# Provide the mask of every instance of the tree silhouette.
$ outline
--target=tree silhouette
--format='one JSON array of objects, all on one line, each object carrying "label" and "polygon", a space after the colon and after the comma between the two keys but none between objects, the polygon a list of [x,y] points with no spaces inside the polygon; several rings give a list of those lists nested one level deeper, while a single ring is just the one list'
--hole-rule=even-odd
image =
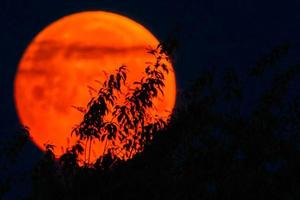
[{"label": "tree silhouette", "polygon": [[[99,159],[98,164],[100,164],[104,156],[108,154],[121,159],[126,159],[130,158],[135,154],[143,150],[144,145],[150,142],[154,133],[163,128],[166,124],[166,119],[156,118],[150,114],[150,109],[154,107],[153,100],[158,97],[159,93],[163,94],[164,83],[165,77],[169,71],[168,63],[169,59],[161,45],[158,45],[156,49],[149,49],[148,53],[153,55],[156,61],[152,63],[149,62],[145,69],[145,76],[138,81],[134,82],[134,87],[127,89],[124,100],[124,89],[129,87],[126,82],[127,74],[126,66],[121,66],[115,73],[108,76],[108,80],[104,82],[103,87],[99,89],[97,96],[92,98],[89,102],[86,109],[77,109],[85,114],[82,121],[72,132],[86,145],[83,149],[85,153],[85,157],[84,164],[91,165],[90,158],[92,145],[92,141],[97,139],[105,144],[103,155]],[[119,99],[123,100],[121,104]]]},{"label": "tree silhouette", "polygon": [[[289,45],[283,44],[273,49],[270,54],[258,60],[243,76],[233,67],[224,69],[217,77],[217,67],[204,70],[178,98],[179,104],[167,124],[159,119],[149,120],[147,124],[143,120],[147,115],[147,109],[153,107],[152,101],[161,91],[163,84],[162,73],[167,73],[163,66],[162,57],[146,69],[144,80],[138,80],[123,102],[116,101],[119,93],[126,84],[126,67],[119,68],[116,73],[110,76],[96,97],[90,101],[87,109],[81,109],[84,113],[84,120],[72,133],[78,136],[79,142],[66,150],[65,154],[56,162],[52,153],[52,145],[48,146],[45,157],[39,164],[34,174],[34,190],[28,199],[120,199],[128,199],[299,199],[300,135],[299,129],[300,113],[300,102],[299,95],[291,96],[288,91],[296,89],[290,85],[299,75],[299,65],[293,65],[279,68],[281,59],[288,53]],[[86,153],[89,158],[90,141],[95,140],[108,141],[105,152],[94,164],[87,159],[85,165],[79,165],[79,155]],[[246,88],[257,84],[261,87],[261,92],[253,102],[247,102],[253,95],[252,87]],[[167,50],[162,46],[150,52],[157,58]],[[271,76],[270,84],[260,84],[266,74]],[[104,118],[109,112],[113,118]],[[117,154],[123,150],[130,153]],[[131,157],[125,161],[126,156]]]}]

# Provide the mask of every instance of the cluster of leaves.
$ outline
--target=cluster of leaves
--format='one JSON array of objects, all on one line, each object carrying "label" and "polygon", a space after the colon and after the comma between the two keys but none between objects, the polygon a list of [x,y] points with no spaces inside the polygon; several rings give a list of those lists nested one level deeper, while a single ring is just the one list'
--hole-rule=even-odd
[{"label": "cluster of leaves", "polygon": [[[115,161],[109,151],[91,167],[78,165],[76,155],[83,151],[81,143],[75,148],[68,149],[67,158],[62,159],[60,164],[54,163],[50,148],[45,158],[51,161],[41,161],[38,177],[34,180],[35,185],[30,199],[116,199],[121,197],[125,199],[266,199],[300,199],[299,182],[300,152],[299,148],[300,140],[300,97],[289,95],[290,85],[291,81],[298,77],[300,72],[299,66],[288,66],[280,70],[275,67],[282,55],[286,54],[286,44],[276,48],[267,57],[268,62],[259,63],[248,71],[253,72],[260,68],[259,73],[248,73],[249,78],[240,78],[239,74],[233,67],[224,71],[222,80],[216,80],[215,70],[207,70],[184,91],[180,97],[182,104],[175,111],[168,126],[164,129],[157,129],[150,145],[145,144],[144,151],[127,161],[121,160]],[[135,99],[141,96],[143,87],[150,87],[145,79],[136,83],[137,91],[135,98],[128,98],[122,106],[116,104],[116,122],[121,113],[126,113],[120,117],[118,128],[127,126],[127,114],[129,119],[139,118],[141,114],[135,113],[131,114],[129,108],[133,105],[150,106],[149,101],[139,101]],[[255,102],[244,104],[253,96],[253,92],[245,90],[246,86],[257,84],[262,76],[272,69],[276,71],[275,76],[271,77],[270,85],[266,84],[264,89]],[[152,91],[147,97],[157,94]]]},{"label": "cluster of leaves", "polygon": [[[150,114],[150,108],[155,110],[153,100],[163,93],[165,77],[169,70],[167,64],[169,59],[161,45],[158,45],[157,48],[149,50],[148,53],[153,55],[156,58],[154,63],[149,62],[145,70],[145,76],[133,83],[133,88],[127,89],[129,86],[126,81],[127,77],[127,68],[123,66],[116,70],[116,74],[111,74],[104,83],[102,88],[97,92],[97,96],[92,98],[89,102],[86,109],[77,109],[85,114],[82,121],[72,132],[85,144],[83,151],[79,151],[80,154],[85,153],[85,157],[84,164],[91,164],[90,157],[93,140],[99,140],[104,147],[104,151],[97,162],[98,164],[102,162],[104,154],[110,154],[119,159],[126,159],[130,158],[135,154],[142,151],[144,145],[150,142],[154,133],[166,126],[166,119],[156,118]],[[129,91],[124,94],[124,87]]]}]

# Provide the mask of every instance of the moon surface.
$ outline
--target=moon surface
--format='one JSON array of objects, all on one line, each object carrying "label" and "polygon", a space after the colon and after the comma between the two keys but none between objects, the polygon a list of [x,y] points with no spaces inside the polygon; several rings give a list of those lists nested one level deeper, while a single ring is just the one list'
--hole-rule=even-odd
[{"label": "moon surface", "polygon": [[[62,18],[49,25],[36,36],[26,49],[19,63],[15,79],[15,103],[21,123],[29,127],[33,141],[40,149],[44,150],[44,143],[56,145],[54,152],[58,158],[70,146],[78,140],[75,136],[71,137],[71,130],[83,119],[83,115],[72,106],[85,107],[91,98],[89,87],[98,89],[102,86],[98,83],[106,80],[105,73],[112,73],[123,64],[128,67],[128,82],[133,83],[142,77],[147,62],[154,60],[153,56],[147,53],[146,48],[155,48],[159,43],[158,39],[144,27],[131,19],[117,14],[100,11],[92,11],[73,14]],[[165,81],[164,95],[159,97],[154,103],[156,109],[153,114],[163,117],[169,116],[175,106],[176,92],[175,70],[171,70]],[[103,151],[103,144],[96,141],[92,148],[91,160],[95,160]]]}]

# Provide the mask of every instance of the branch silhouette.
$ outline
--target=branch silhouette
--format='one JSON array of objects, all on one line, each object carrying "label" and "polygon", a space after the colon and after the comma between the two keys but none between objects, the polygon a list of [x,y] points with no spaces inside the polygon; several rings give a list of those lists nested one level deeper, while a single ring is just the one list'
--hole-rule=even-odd
[{"label": "branch silhouette", "polygon": [[103,154],[96,163],[97,165],[101,164],[103,159],[106,154],[114,157],[111,159],[128,159],[137,153],[142,151],[145,144],[149,143],[156,132],[166,126],[166,119],[158,118],[150,114],[150,109],[154,109],[153,100],[159,96],[159,92],[163,96],[163,89],[165,85],[165,77],[170,71],[168,64],[169,58],[160,44],[154,49],[149,49],[148,53],[154,56],[156,62],[147,64],[144,75],[141,79],[133,83],[133,86],[129,86],[126,81],[127,77],[127,70],[126,66],[122,66],[117,69],[115,74],[109,75],[107,80],[104,82],[103,87],[98,90],[97,95],[90,100],[86,109],[82,108],[77,108],[79,111],[85,113],[82,122],[72,131],[85,146],[81,146],[85,155],[84,163],[91,166],[95,163],[90,163],[91,151],[93,140],[97,139],[104,144],[104,150]]},{"label": "branch silhouette", "polygon": [[[121,93],[127,88],[127,68],[123,65],[113,74],[109,75],[107,80],[86,108],[78,108],[83,114],[83,120],[72,132],[78,139],[78,143],[68,148],[63,156],[55,162],[52,145],[47,146],[45,155],[34,172],[33,189],[29,199],[117,199],[121,195],[123,199],[265,199],[300,199],[299,185],[300,150],[299,152],[300,136],[299,126],[300,118],[300,102],[299,95],[293,96],[288,91],[297,89],[291,85],[299,76],[299,65],[286,66],[283,70],[278,70],[279,60],[288,53],[289,47],[285,44],[277,47],[248,70],[245,76],[241,76],[235,68],[225,68],[218,79],[217,68],[211,68],[202,72],[180,96],[180,103],[168,121],[147,115],[148,110],[153,108],[153,100],[163,93],[164,77],[169,69],[163,64],[170,57],[165,57],[167,51],[161,46],[149,51],[157,60],[145,67],[145,75],[141,80],[137,80],[122,100],[118,102]],[[98,160],[93,162],[89,159],[92,140],[101,140],[105,145],[105,150]],[[247,100],[254,95],[252,89],[246,90],[247,86],[259,85],[264,73],[272,75],[269,84],[261,85],[262,91],[250,104]],[[84,164],[80,164],[80,157],[85,157]],[[5,181],[1,190],[6,189]]]}]

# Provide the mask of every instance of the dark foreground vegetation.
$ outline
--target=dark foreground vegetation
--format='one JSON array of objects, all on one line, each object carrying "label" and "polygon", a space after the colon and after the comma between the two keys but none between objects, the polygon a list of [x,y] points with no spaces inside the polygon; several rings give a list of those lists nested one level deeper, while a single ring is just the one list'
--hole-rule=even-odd
[{"label": "dark foreground vegetation", "polygon": [[[141,138],[143,151],[138,150],[141,146],[129,146],[124,140],[124,148],[135,148],[136,154],[132,159],[124,161],[114,156],[113,149],[107,149],[106,153],[95,164],[86,159],[84,165],[78,165],[78,155],[84,151],[83,145],[78,144],[68,150],[59,161],[55,161],[52,151],[54,147],[48,144],[44,157],[38,164],[32,173],[33,189],[28,199],[179,199],[300,199],[300,100],[299,95],[295,92],[296,88],[293,84],[299,83],[300,65],[289,66],[286,62],[282,63],[290,47],[285,44],[274,48],[271,53],[258,60],[255,66],[250,67],[247,73],[242,75],[234,68],[228,68],[219,72],[213,69],[209,69],[200,74],[199,78],[192,82],[189,87],[178,95],[177,107],[174,111],[168,125],[163,124],[158,128],[152,124],[152,128],[148,127],[145,137]],[[143,106],[150,105],[148,100],[155,97],[155,92],[151,91],[148,95]],[[83,134],[81,138],[83,142],[93,137],[98,138],[97,134],[91,135]],[[107,135],[112,141],[120,133],[111,131],[116,134]],[[12,158],[18,150],[10,151]],[[112,84],[113,88],[118,89],[118,84]],[[127,121],[124,126],[115,128],[124,130]],[[1,188],[5,193],[5,182]],[[149,137],[149,131],[153,133],[153,137]],[[253,98],[256,92],[259,98]],[[77,135],[84,133],[77,130]]]}]

